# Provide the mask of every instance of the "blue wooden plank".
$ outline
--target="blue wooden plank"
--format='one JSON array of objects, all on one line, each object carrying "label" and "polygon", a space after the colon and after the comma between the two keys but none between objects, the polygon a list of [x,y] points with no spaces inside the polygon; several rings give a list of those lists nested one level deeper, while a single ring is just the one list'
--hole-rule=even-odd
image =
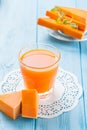
[{"label": "blue wooden plank", "polygon": [[[81,66],[80,51],[79,42],[68,42],[60,41],[50,37],[48,34],[48,30],[45,28],[38,26],[38,42],[44,43],[48,43],[55,46],[61,51],[62,55],[61,62],[60,61],[60,66],[66,70],[67,70],[73,73],[77,76],[80,83],[82,84],[81,77]],[[86,129],[85,124],[85,117],[84,119],[85,114],[84,111],[83,96],[80,100],[78,105],[72,111],[65,113],[60,116],[53,119],[38,119],[36,123],[37,129],[38,130],[44,129],[44,130],[48,129],[49,130],[57,130],[55,129],[64,130],[72,130],[76,129],[81,130],[83,129],[84,130]],[[44,17],[45,15],[45,11],[48,9],[50,9],[56,5],[61,5],[75,7],[77,6],[77,1],[68,1],[66,2],[65,0],[59,1],[45,1],[43,2],[39,0],[38,7],[38,17]]]},{"label": "blue wooden plank", "polygon": [[80,1],[76,0],[76,5],[78,8],[87,10],[87,1],[86,0],[82,1]]},{"label": "blue wooden plank", "polygon": [[21,47],[27,44],[32,44],[30,43],[33,39],[33,41],[36,41],[36,2],[34,0],[30,1],[26,0],[15,0],[11,1],[7,0],[8,1],[4,1],[3,6],[0,11],[1,12],[0,15],[0,48],[1,49],[0,54],[0,65],[1,63],[5,71],[2,71],[7,73],[10,70],[16,68],[17,64],[18,66],[17,60],[18,52]]},{"label": "blue wooden plank", "polygon": [[[11,0],[6,0],[5,2],[4,0],[0,8],[0,81],[2,80],[5,75],[6,74],[10,71],[15,69],[15,68],[19,67],[18,60],[18,55],[19,49],[23,46],[27,44],[30,44],[32,47],[31,40],[36,41],[36,1],[34,0],[31,1],[27,0],[15,0],[9,1]],[[33,119],[27,119],[21,118],[21,117],[14,121],[9,118],[2,113],[0,111],[0,129],[8,130],[6,129],[13,130],[17,130],[21,129],[25,130],[30,129],[34,130],[35,124],[35,120]]]},{"label": "blue wooden plank", "polygon": [[[83,41],[85,42],[80,42],[80,51],[81,65],[81,71],[82,83],[84,92],[83,96],[83,100],[84,104],[82,105],[84,105],[84,109],[85,115],[84,115],[86,127],[87,130],[87,86],[86,88],[87,84],[87,72],[86,74],[87,70],[87,63],[86,65],[87,59],[87,41]],[[87,1],[85,0],[83,2],[81,1],[77,1],[77,7],[81,9],[87,10]]]},{"label": "blue wooden plank", "polygon": [[87,127],[87,62],[86,64],[87,60],[87,41],[84,42],[81,42],[80,46],[81,48],[81,61],[82,65],[81,63],[82,75],[82,81],[84,93],[83,95],[84,97],[84,105],[85,117],[84,115],[86,123],[86,129]]},{"label": "blue wooden plank", "polygon": [[8,130],[16,130],[14,129],[19,130],[28,130],[26,129],[32,130],[30,129],[34,130],[35,128],[34,129],[35,123],[36,122],[32,119],[30,119],[19,117],[15,120],[13,120],[6,116],[2,113],[0,111],[0,129],[4,130],[2,129],[6,130],[10,129]]}]

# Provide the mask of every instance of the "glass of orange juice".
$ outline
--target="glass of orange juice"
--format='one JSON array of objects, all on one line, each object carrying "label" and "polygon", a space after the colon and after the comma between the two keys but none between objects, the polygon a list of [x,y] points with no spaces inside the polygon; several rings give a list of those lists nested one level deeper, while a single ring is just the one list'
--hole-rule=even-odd
[{"label": "glass of orange juice", "polygon": [[61,55],[59,50],[55,47],[51,45],[47,44],[38,44],[38,46],[34,45],[29,45],[21,49],[19,53],[19,59],[21,72],[24,80],[25,87],[28,89],[36,89],[39,95],[41,95],[43,98],[45,95],[49,95],[49,93],[53,90],[54,84],[56,78],[57,70],[58,72],[59,63]]}]

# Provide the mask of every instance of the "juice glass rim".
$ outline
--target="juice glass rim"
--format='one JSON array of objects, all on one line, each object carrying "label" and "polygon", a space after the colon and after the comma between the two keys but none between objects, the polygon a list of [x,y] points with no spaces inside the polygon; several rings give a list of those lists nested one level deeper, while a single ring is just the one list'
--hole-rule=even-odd
[{"label": "juice glass rim", "polygon": [[[53,62],[53,64],[46,67],[35,67],[29,66],[23,63],[21,59],[20,61],[21,56],[20,55],[24,48],[28,47],[30,45],[27,45],[21,48],[19,52],[18,57],[20,64],[21,64],[26,67],[28,68],[35,69],[44,69],[49,68],[53,66],[60,61],[61,55],[61,51],[60,53],[59,48],[58,50],[55,46],[48,44],[45,43],[45,44],[40,43],[39,45],[46,46],[50,47],[56,50],[58,55],[55,56],[57,56],[57,60],[56,60],[54,64]],[[32,50],[38,50],[40,49],[45,50],[49,50],[47,49],[40,48],[36,48],[34,49],[29,49]],[[51,50],[48,51],[52,52]],[[53,53],[54,53],[55,52],[53,52]]]}]

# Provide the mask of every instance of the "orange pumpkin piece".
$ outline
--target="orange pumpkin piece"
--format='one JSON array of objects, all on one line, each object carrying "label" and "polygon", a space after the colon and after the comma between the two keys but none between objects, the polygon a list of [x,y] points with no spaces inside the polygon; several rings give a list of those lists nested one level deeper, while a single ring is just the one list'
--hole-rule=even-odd
[{"label": "orange pumpkin piece", "polygon": [[87,24],[87,10],[78,9],[78,8],[65,7],[59,6],[60,10],[64,12],[65,14],[66,15],[72,17],[72,18],[81,22],[85,24]]},{"label": "orange pumpkin piece", "polygon": [[[69,21],[72,20],[72,22],[76,23],[78,25],[78,29],[81,30],[85,31],[87,27],[87,25],[82,22],[81,22],[69,17],[70,16],[63,16],[63,18],[69,20]],[[56,10],[55,12],[51,11],[47,10],[49,11],[46,11],[46,16],[47,16],[55,20],[59,17],[58,12]]]},{"label": "orange pumpkin piece", "polygon": [[15,119],[20,115],[21,111],[21,92],[11,92],[13,93],[5,94],[0,95],[0,111],[1,111],[8,116],[13,119]]},{"label": "orange pumpkin piece", "polygon": [[34,89],[28,89],[26,90],[22,90],[22,117],[31,118],[37,118],[38,114],[38,95],[36,90]]},{"label": "orange pumpkin piece", "polygon": [[75,38],[82,39],[83,35],[84,35],[84,31],[79,30],[74,28],[71,28],[70,25],[66,24],[68,25],[61,23],[63,22],[58,22],[57,24],[56,20],[49,18],[38,18],[38,22],[37,23],[42,26],[55,30],[60,30],[66,34],[70,36]]}]

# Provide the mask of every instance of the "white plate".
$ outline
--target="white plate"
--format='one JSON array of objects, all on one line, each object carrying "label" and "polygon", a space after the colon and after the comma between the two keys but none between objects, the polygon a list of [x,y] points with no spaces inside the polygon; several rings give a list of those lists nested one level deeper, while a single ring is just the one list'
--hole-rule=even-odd
[{"label": "white plate", "polygon": [[87,31],[81,40],[73,38],[65,34],[60,31],[49,30],[48,33],[48,34],[54,38],[55,38],[62,41],[86,41],[87,39]]}]

